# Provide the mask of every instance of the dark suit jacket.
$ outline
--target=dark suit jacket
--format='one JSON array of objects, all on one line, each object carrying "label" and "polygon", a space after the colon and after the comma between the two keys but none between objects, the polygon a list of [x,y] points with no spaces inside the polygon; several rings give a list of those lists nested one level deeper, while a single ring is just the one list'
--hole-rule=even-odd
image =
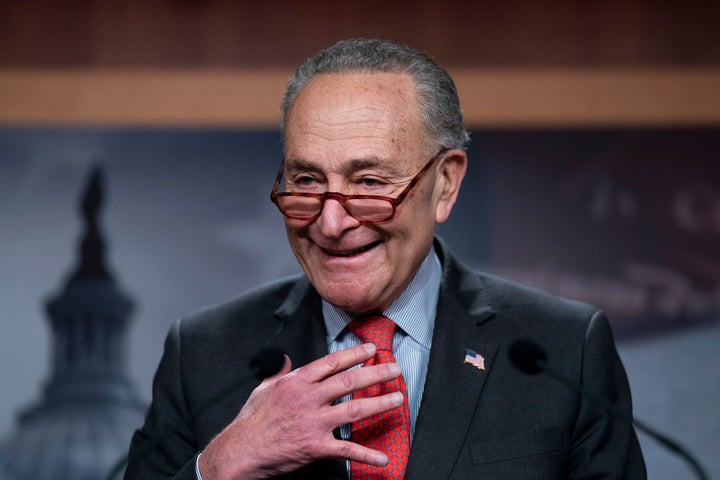
[{"label": "dark suit jacket", "polygon": [[[630,410],[630,389],[605,314],[587,305],[564,300],[468,269],[438,240],[435,245],[444,268],[427,379],[406,475],[406,479],[553,479],[572,478],[645,479],[645,467],[634,430],[624,422],[615,421],[572,391],[545,375],[530,376],[515,369],[507,358],[508,345],[518,338],[533,339],[546,349],[553,365],[567,376]],[[131,456],[139,453],[143,442],[157,434],[163,424],[171,425],[172,434],[163,434],[159,445],[131,460],[125,476],[132,479],[195,478],[194,461],[197,453],[234,418],[258,382],[247,382],[231,394],[190,421],[182,419],[213,395],[246,374],[250,358],[267,339],[288,353],[296,368],[328,353],[320,298],[304,277],[295,277],[256,289],[223,305],[209,308],[175,323],[167,337],[165,351],[154,380],[153,401],[144,426],[132,437]],[[281,478],[347,479],[344,460],[328,459]],[[484,356],[484,371],[464,362],[466,348]]]}]

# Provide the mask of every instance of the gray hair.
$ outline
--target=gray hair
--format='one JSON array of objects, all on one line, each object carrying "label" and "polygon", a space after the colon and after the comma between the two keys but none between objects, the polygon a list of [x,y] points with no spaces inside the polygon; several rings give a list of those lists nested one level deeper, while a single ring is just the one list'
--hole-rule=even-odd
[{"label": "gray hair", "polygon": [[287,86],[281,108],[281,128],[284,129],[287,113],[302,88],[317,74],[330,73],[361,73],[384,72],[409,74],[415,81],[422,120],[433,139],[440,147],[466,149],[469,143],[469,134],[463,124],[463,117],[455,85],[449,74],[425,54],[409,47],[389,40],[365,39],[352,39],[338,42],[310,58],[297,67]]}]

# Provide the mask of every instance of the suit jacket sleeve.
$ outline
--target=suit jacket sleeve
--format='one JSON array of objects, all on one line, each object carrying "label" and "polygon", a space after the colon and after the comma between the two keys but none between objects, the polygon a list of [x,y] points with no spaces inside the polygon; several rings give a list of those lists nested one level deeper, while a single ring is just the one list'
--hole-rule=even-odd
[{"label": "suit jacket sleeve", "polygon": [[[320,312],[320,300],[301,276],[260,287],[221,304],[204,308],[175,322],[166,338],[164,352],[153,381],[153,398],[143,426],[133,435],[125,479],[196,479],[195,464],[197,456],[220,431],[232,422],[259,381],[247,379],[248,365],[259,346],[271,342],[290,356],[295,366],[301,366],[327,353],[324,325],[319,317],[309,312]],[[344,460],[325,459],[278,478],[297,480],[309,478],[317,479],[347,478]],[[292,303],[291,314],[283,311],[284,302]],[[143,446],[149,441],[157,443],[151,447]],[[286,322],[291,315],[293,323]]]},{"label": "suit jacket sleeve", "polygon": [[[641,479],[646,478],[645,466],[635,432],[632,426],[621,419],[614,418],[598,406],[581,397],[581,403],[576,423],[572,433],[569,454],[569,477],[573,479],[588,478]],[[610,327],[603,312],[597,312],[592,318],[587,329],[584,343],[580,382],[621,408],[631,412],[632,406],[630,390],[626,374],[616,349]]]},{"label": "suit jacket sleeve", "polygon": [[153,401],[147,413],[146,420],[142,428],[136,431],[131,442],[125,479],[196,479],[195,460],[198,450],[191,427],[187,419],[189,412],[184,400],[183,385],[183,377],[180,371],[182,353],[180,348],[179,321],[170,329],[165,342],[164,353],[153,382]]}]

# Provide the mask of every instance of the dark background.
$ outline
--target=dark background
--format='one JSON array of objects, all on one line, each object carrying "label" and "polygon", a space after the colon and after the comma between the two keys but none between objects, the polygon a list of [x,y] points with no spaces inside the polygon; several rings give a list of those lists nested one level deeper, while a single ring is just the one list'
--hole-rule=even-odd
[{"label": "dark background", "polygon": [[[281,157],[276,118],[284,79],[296,63],[338,39],[359,36],[390,37],[426,51],[462,81],[461,96],[474,133],[468,177],[451,220],[439,230],[460,256],[475,266],[566,296],[587,300],[609,311],[631,382],[637,415],[696,450],[714,477],[720,477],[720,421],[719,286],[720,192],[720,3],[707,1],[593,0],[505,0],[336,1],[136,0],[9,0],[0,3],[0,378],[0,437],[13,431],[16,412],[37,400],[51,369],[43,301],[57,292],[75,263],[75,250],[82,228],[76,208],[89,167],[99,161],[105,168],[108,195],[101,222],[109,242],[109,261],[122,288],[137,302],[128,337],[128,373],[146,401],[167,326],[177,317],[206,304],[222,301],[255,284],[298,270],[286,243],[281,218],[266,198]],[[689,478],[688,468],[641,435],[651,479]]]},{"label": "dark background", "polygon": [[[619,130],[474,131],[468,174],[451,219],[439,228],[440,235],[472,266],[572,298],[591,302],[608,311],[631,377],[638,416],[680,435],[682,440],[708,453],[718,446],[717,393],[718,368],[720,257],[716,246],[720,234],[720,168],[716,164],[720,143],[717,129]],[[14,411],[38,395],[40,380],[48,378],[48,331],[41,303],[57,291],[75,263],[75,252],[82,228],[78,211],[79,196],[90,166],[98,163],[104,167],[107,188],[101,223],[108,241],[109,262],[122,289],[133,298],[137,306],[129,332],[128,371],[145,401],[167,328],[174,319],[204,305],[223,301],[250,287],[299,270],[287,245],[281,217],[269,200],[269,191],[282,155],[278,131],[121,129],[5,129],[0,130],[0,253],[0,318],[7,334],[0,338],[1,375],[8,389],[0,401],[2,431],[11,429]],[[648,444],[651,468],[685,468]]]}]

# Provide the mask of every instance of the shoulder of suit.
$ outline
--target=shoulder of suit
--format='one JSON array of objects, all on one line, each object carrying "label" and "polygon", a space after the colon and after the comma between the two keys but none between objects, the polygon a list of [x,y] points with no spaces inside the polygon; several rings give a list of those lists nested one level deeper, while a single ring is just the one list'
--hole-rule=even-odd
[{"label": "shoulder of suit", "polygon": [[582,329],[599,311],[597,307],[582,302],[561,297],[539,289],[521,284],[499,276],[478,271],[465,264],[455,256],[447,247],[443,245],[442,258],[443,256],[444,285],[447,295],[456,295],[468,311],[478,310],[479,306],[490,307],[494,315],[524,323],[536,321],[550,328],[568,325],[568,321]]},{"label": "shoulder of suit", "polygon": [[242,318],[244,323],[250,322],[256,319],[263,321],[268,317],[272,317],[280,305],[292,291],[305,288],[308,284],[306,277],[301,274],[297,274],[279,279],[253,288],[221,303],[206,306],[185,316],[181,320],[184,330],[191,330],[195,328],[201,328],[205,330],[212,327],[221,328],[223,323],[231,322],[235,323],[237,318]]},{"label": "shoulder of suit", "polygon": [[562,297],[540,289],[517,283],[517,282],[491,274],[479,273],[484,287],[497,301],[504,302],[510,302],[514,304],[521,303],[527,303],[535,305],[544,305],[550,308],[566,309],[578,312],[594,313],[598,310],[595,306],[579,301]]}]

